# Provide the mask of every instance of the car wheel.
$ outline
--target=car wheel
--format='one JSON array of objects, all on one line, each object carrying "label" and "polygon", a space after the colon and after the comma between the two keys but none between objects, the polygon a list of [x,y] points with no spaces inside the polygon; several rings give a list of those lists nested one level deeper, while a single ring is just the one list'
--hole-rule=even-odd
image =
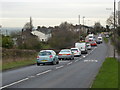
[{"label": "car wheel", "polygon": [[59,64],[59,61],[57,61],[57,64]]},{"label": "car wheel", "polygon": [[56,61],[53,61],[52,64],[55,65],[56,65]]},{"label": "car wheel", "polygon": [[42,64],[45,65],[45,63]]},{"label": "car wheel", "polygon": [[74,56],[73,59],[74,61]]},{"label": "car wheel", "polygon": [[40,63],[37,63],[37,66],[40,66]]}]

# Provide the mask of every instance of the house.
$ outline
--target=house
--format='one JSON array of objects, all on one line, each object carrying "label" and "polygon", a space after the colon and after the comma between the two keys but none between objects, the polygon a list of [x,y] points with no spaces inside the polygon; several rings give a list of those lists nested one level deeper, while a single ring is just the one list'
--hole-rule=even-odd
[{"label": "house", "polygon": [[49,40],[49,38],[51,38],[52,37],[51,30],[47,29],[38,29],[36,30],[31,32],[31,34],[32,34],[38,37],[40,41],[45,42]]}]

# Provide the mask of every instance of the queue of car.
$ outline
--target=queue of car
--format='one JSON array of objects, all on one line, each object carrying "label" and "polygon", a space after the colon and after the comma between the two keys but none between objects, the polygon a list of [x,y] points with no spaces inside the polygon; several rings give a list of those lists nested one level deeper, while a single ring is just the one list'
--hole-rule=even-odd
[{"label": "queue of car", "polygon": [[92,48],[92,46],[97,46],[97,44],[101,44],[102,42],[102,37],[100,34],[96,40],[94,34],[90,34],[85,38],[85,42],[81,41],[83,42],[78,42],[74,44],[76,45],[72,48],[68,49],[62,49],[58,54],[58,56],[55,51],[51,50],[41,50],[38,55],[37,58],[37,65],[40,66],[38,65],[42,64],[44,65],[49,63],[55,65],[55,64],[59,64],[59,60],[74,60],[74,57],[78,56],[79,58],[81,55],[82,54],[87,54],[89,49],[90,51]]}]

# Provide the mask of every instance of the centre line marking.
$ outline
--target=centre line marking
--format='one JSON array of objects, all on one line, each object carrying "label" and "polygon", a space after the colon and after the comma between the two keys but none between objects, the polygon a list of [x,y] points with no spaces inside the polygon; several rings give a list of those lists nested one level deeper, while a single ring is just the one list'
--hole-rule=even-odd
[{"label": "centre line marking", "polygon": [[85,58],[85,56],[82,57]]},{"label": "centre line marking", "polygon": [[38,76],[49,72],[53,70],[48,70],[37,74],[36,75]]},{"label": "centre line marking", "polygon": [[55,68],[58,69],[63,67],[65,66],[60,66],[58,67]]},{"label": "centre line marking", "polygon": [[0,87],[0,90],[7,87],[17,84],[24,81],[28,80],[30,78],[27,78],[20,80],[10,84],[6,85],[2,87]]},{"label": "centre line marking", "polygon": [[74,61],[77,62],[78,62],[78,60]]},{"label": "centre line marking", "polygon": [[72,62],[71,62],[66,65],[68,65],[72,64]]}]

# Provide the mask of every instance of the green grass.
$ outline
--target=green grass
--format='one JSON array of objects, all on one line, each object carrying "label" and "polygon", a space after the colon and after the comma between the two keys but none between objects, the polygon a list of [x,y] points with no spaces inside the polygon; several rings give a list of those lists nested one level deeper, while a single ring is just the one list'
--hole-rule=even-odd
[{"label": "green grass", "polygon": [[118,88],[118,61],[116,59],[112,58],[106,58],[106,59],[101,68],[97,76],[96,77],[96,78],[93,83],[92,88]]},{"label": "green grass", "polygon": [[2,65],[2,70],[6,70],[14,68],[18,68],[24,66],[34,64],[36,63],[36,60],[34,59],[29,60],[19,61],[6,63]]},{"label": "green grass", "polygon": [[109,39],[105,37],[103,38],[106,44],[107,42],[108,44]]}]

